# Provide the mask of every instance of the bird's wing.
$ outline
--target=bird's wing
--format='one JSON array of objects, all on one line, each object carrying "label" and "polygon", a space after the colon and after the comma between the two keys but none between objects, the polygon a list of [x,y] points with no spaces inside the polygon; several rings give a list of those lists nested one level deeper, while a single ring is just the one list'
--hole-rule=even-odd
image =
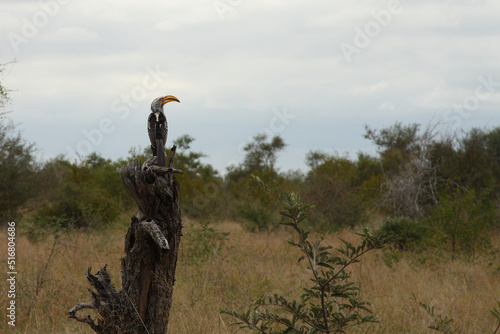
[{"label": "bird's wing", "polygon": [[159,121],[161,128],[161,135],[163,140],[163,144],[165,145],[167,140],[168,132],[168,125],[166,117],[164,114],[165,113],[160,113],[159,120]]},{"label": "bird's wing", "polygon": [[155,115],[152,113],[151,113],[148,118],[147,128],[148,132],[148,134],[152,147],[156,147],[155,138]]}]

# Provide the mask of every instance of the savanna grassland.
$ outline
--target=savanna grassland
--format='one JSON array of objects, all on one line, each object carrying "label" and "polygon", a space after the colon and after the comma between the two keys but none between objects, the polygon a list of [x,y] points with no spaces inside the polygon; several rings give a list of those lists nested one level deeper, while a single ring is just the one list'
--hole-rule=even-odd
[{"label": "savanna grassland", "polygon": [[[450,134],[436,124],[423,128],[418,124],[396,124],[379,130],[367,126],[364,136],[376,146],[376,155],[360,153],[356,157],[330,152],[312,150],[304,157],[308,170],[281,171],[277,166],[278,156],[287,146],[282,137],[257,134],[243,149],[245,156],[242,162],[228,167],[223,175],[206,162],[204,153],[190,150],[194,137],[185,134],[173,141],[177,148],[175,166],[185,173],[175,176],[180,185],[179,200],[185,225],[178,262],[169,333],[247,333],[232,325],[238,315],[252,307],[252,303],[264,295],[278,294],[295,301],[305,292],[314,295],[310,274],[305,261],[299,263],[300,252],[284,240],[292,237],[291,225],[283,226],[292,215],[283,215],[274,197],[257,185],[256,180],[304,200],[310,209],[300,227],[311,232],[311,239],[333,247],[331,262],[307,260],[324,268],[337,261],[334,250],[341,246],[340,237],[356,245],[359,241],[358,233],[368,226],[380,240],[390,234],[392,239],[384,249],[374,249],[362,257],[361,262],[348,267],[351,279],[361,287],[354,294],[337,297],[346,291],[328,290],[329,304],[321,309],[324,314],[343,319],[342,298],[356,307],[358,301],[368,301],[379,322],[366,322],[359,326],[351,319],[341,327],[349,333],[433,333],[436,326],[443,333],[499,333],[500,327],[500,127]],[[7,223],[16,222],[16,328],[7,327],[6,306],[1,308],[0,330],[18,333],[92,333],[88,327],[67,317],[67,312],[77,304],[91,299],[85,274],[90,265],[95,272],[106,264],[116,289],[121,285],[120,260],[124,255],[124,242],[130,216],[137,212],[135,204],[123,185],[119,172],[124,165],[134,161],[146,161],[152,154],[151,149],[131,148],[130,156],[113,161],[94,153],[73,162],[62,156],[47,161],[37,161],[34,145],[26,142],[16,130],[15,124],[4,119],[0,124],[0,245],[7,245]],[[1,283],[0,305],[8,305],[8,284]],[[7,246],[0,247],[0,260],[7,274]],[[349,274],[341,269],[334,281],[347,284]],[[326,278],[318,296],[324,300],[326,289],[334,280]],[[297,203],[284,209],[298,212]]]},{"label": "savanna grassland", "polygon": [[[222,221],[209,224],[186,219],[178,263],[172,310],[170,318],[169,333],[247,333],[230,324],[234,321],[229,315],[220,315],[220,308],[244,310],[261,295],[278,293],[288,296],[298,296],[309,279],[304,263],[297,263],[298,252],[284,240],[291,237],[291,232],[283,228],[270,232],[250,232],[235,221]],[[380,322],[352,328],[351,333],[434,333],[427,327],[433,324],[432,320],[413,298],[435,307],[436,313],[453,318],[453,327],[463,333],[493,333],[497,324],[490,312],[496,305],[500,291],[500,255],[496,250],[500,245],[500,234],[496,232],[491,238],[493,251],[477,256],[459,256],[452,260],[450,252],[404,252],[389,248],[374,251],[366,255],[360,263],[352,267],[352,277],[361,284],[362,297],[369,301]],[[17,319],[14,333],[93,333],[87,326],[67,318],[66,312],[79,302],[90,300],[89,285],[84,274],[90,265],[94,272],[106,264],[116,287],[120,285],[120,258],[124,256],[123,246],[127,226],[121,225],[98,231],[73,231],[33,243],[25,235],[17,238]],[[340,245],[339,236],[355,243],[359,237],[350,228],[337,233],[313,234],[314,239],[324,238],[324,243],[336,247]],[[6,305],[6,284],[1,284],[0,301],[2,305]],[[1,230],[0,239],[6,239],[6,230]],[[6,258],[6,249],[1,249],[2,260]],[[4,333],[7,325],[3,320],[2,325]],[[1,316],[5,320],[5,308]]]}]

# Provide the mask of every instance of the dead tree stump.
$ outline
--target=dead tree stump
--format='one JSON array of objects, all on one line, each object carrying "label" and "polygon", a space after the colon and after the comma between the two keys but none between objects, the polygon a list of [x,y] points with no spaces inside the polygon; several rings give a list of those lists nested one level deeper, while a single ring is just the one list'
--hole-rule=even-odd
[{"label": "dead tree stump", "polygon": [[[179,183],[172,177],[172,173],[182,173],[172,167],[173,157],[168,168],[155,165],[156,157],[152,157],[141,166],[137,161],[122,168],[120,172],[124,184],[136,203],[139,211],[132,221],[125,240],[125,256],[122,260],[122,289],[118,291],[112,285],[106,266],[93,275],[90,269],[85,274],[95,291],[89,289],[92,295],[92,302],[78,304],[68,312],[69,317],[88,324],[96,333],[115,334],[132,333],[163,334],[167,332],[168,321],[171,306],[176,266],[182,227],[181,212],[179,202]],[[77,312],[86,308],[95,309],[100,317],[95,321],[91,316],[83,317],[77,316]],[[172,150],[175,156],[175,145]]]}]

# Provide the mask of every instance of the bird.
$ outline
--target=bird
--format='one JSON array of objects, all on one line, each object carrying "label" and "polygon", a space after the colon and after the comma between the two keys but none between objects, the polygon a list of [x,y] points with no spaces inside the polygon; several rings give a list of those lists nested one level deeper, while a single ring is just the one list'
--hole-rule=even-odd
[{"label": "bird", "polygon": [[166,117],[163,111],[163,106],[169,102],[175,101],[180,103],[179,99],[171,95],[155,98],[151,105],[151,113],[148,118],[148,122],[147,126],[149,139],[150,139],[153,156],[157,156],[157,163],[161,166],[165,166],[166,162],[165,149],[164,149],[168,133],[168,126]]}]

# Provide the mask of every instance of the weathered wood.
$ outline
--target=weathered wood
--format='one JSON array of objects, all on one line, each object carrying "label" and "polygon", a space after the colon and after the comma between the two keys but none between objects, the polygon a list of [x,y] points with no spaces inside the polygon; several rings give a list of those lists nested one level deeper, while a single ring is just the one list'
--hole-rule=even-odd
[{"label": "weathered wood", "polygon": [[141,221],[139,224],[139,229],[144,231],[147,232],[161,250],[163,252],[165,252],[169,250],[168,240],[165,237],[159,227],[157,222],[153,220],[147,220],[145,221]]},{"label": "weathered wood", "polygon": [[69,318],[71,318],[75,319],[80,322],[86,323],[95,331],[97,331],[97,328],[95,324],[93,319],[90,316],[90,315],[84,318],[76,316],[76,313],[81,310],[86,308],[91,309],[95,309],[95,308],[91,302],[87,302],[89,303],[81,303],[72,308],[68,313],[69,314]]},{"label": "weathered wood", "polygon": [[[89,269],[86,275],[95,291],[91,291],[93,302],[79,304],[69,311],[70,318],[86,323],[97,333],[115,334],[122,333],[136,333],[161,334],[166,333],[172,298],[178,252],[182,227],[182,222],[179,201],[179,184],[174,178],[171,184],[168,180],[172,174],[182,172],[174,168],[172,159],[168,168],[155,165],[156,157],[149,159],[141,166],[137,161],[122,168],[120,172],[124,184],[137,205],[138,213],[132,219],[125,241],[125,256],[122,260],[122,288],[119,292],[114,288],[105,267],[93,275]],[[77,312],[86,308],[94,308],[100,316],[96,323],[91,317],[81,318],[76,316]]]},{"label": "weathered wood", "polygon": [[[172,150],[171,148],[172,154],[172,156],[169,161],[169,168],[172,169],[173,167],[174,162],[176,153],[176,145],[173,145]],[[172,185],[173,176],[173,172],[170,172],[169,175],[168,180],[168,184],[171,185]],[[182,171],[181,172],[182,174]]]}]

